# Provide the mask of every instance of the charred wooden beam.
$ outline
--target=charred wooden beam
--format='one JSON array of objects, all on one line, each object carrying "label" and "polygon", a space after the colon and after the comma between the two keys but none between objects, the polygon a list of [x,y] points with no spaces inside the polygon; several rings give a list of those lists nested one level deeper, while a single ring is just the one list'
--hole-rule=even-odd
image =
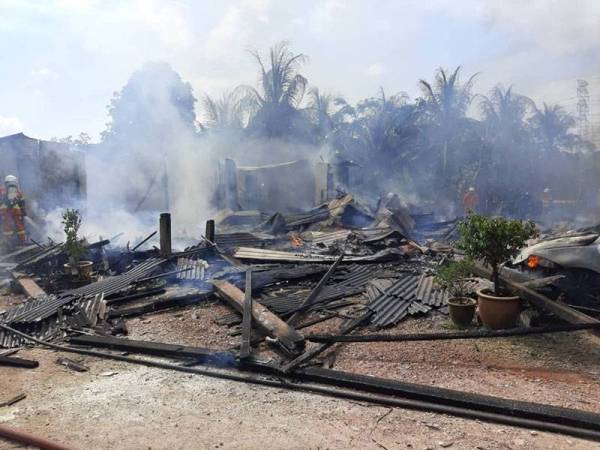
[{"label": "charred wooden beam", "polygon": [[108,318],[126,317],[144,314],[169,308],[186,306],[210,298],[214,293],[204,291],[194,288],[179,288],[168,291],[163,295],[153,300],[151,303],[135,307],[111,310],[108,315]]},{"label": "charred wooden beam", "polygon": [[23,292],[29,297],[36,297],[46,295],[45,291],[30,277],[22,273],[18,272],[12,272],[13,277]]},{"label": "charred wooden beam", "polygon": [[140,247],[157,234],[157,231],[154,231],[144,239],[133,247],[130,252],[134,252]]},{"label": "charred wooden beam", "polygon": [[288,324],[294,326],[300,320],[307,309],[315,302],[322,290],[325,285],[331,276],[335,271],[344,258],[344,254],[343,252],[339,257],[324,275],[299,308],[299,310],[292,315],[287,321]]},{"label": "charred wooden beam", "polygon": [[172,252],[171,241],[171,215],[168,213],[161,213],[159,222],[160,242],[160,252],[161,256],[165,258],[169,258]]},{"label": "charred wooden beam", "polygon": [[0,356],[0,366],[9,366],[13,367],[26,368],[30,369],[38,367],[39,365],[38,361],[6,356]]},{"label": "charred wooden beam", "polygon": [[244,298],[243,313],[242,326],[240,358],[244,359],[249,357],[251,350],[250,341],[251,337],[252,313],[253,306],[252,297],[252,273],[249,268],[246,272],[244,292]]},{"label": "charred wooden beam", "polygon": [[525,328],[516,328],[500,330],[487,330],[465,331],[435,333],[393,334],[376,334],[355,336],[343,335],[311,335],[306,337],[307,340],[314,342],[352,342],[356,343],[377,342],[435,341],[440,340],[472,339],[493,338],[520,336],[566,332],[570,332],[595,329],[600,330],[600,323],[589,323],[587,324],[572,324]]},{"label": "charred wooden beam", "polygon": [[198,362],[215,363],[226,365],[234,365],[235,357],[232,353],[226,352],[217,352],[212,349],[182,345],[134,340],[109,336],[80,335],[68,338],[69,342],[76,345],[92,346],[99,348],[106,348],[134,353],[150,355],[173,358],[192,358]]},{"label": "charred wooden beam", "polygon": [[[496,397],[404,382],[332,370],[313,368],[296,371],[293,378],[287,378],[279,374],[280,379],[266,378],[247,371],[269,374],[277,373],[276,368],[269,364],[253,361],[249,364],[245,362],[236,370],[222,370],[222,363],[218,371],[180,365],[146,358],[133,358],[122,355],[49,343],[38,339],[0,323],[0,329],[9,332],[50,349],[109,359],[164,369],[268,386],[306,391],[339,397],[413,409],[425,410],[517,426],[567,434],[600,441],[600,415],[591,412]],[[297,383],[304,380],[309,383]]]},{"label": "charred wooden beam", "polygon": [[[281,366],[281,370],[285,373],[289,373],[293,371],[301,365],[309,361],[326,350],[334,344],[333,342],[327,342],[314,347],[293,360]],[[341,327],[339,334],[344,335],[353,331],[368,321],[373,312],[369,311]]]},{"label": "charred wooden beam", "polygon": [[206,221],[205,232],[205,237],[209,242],[214,243],[216,238],[215,235],[215,221],[211,219]]},{"label": "charred wooden beam", "polygon": [[[289,351],[296,354],[304,348],[305,342],[303,335],[282,320],[259,303],[253,303],[252,308],[252,318],[256,323],[257,327],[266,334],[271,337],[277,339],[282,346]],[[244,307],[244,293],[239,289],[227,281],[218,280],[213,282],[217,293],[231,306],[240,313],[243,313]]]}]

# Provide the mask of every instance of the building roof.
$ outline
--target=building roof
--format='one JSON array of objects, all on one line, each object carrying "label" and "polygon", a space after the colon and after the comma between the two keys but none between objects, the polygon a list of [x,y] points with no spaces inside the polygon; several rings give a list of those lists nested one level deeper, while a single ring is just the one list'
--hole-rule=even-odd
[{"label": "building roof", "polygon": [[0,137],[0,142],[2,141],[11,140],[22,139],[37,140],[29,137],[24,134],[25,133],[20,132],[15,134],[4,136],[5,137]]}]

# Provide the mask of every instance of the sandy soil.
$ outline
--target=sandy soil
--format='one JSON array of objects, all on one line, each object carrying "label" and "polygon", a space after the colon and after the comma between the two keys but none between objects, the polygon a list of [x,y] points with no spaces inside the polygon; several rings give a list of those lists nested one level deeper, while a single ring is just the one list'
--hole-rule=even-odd
[{"label": "sandy soil", "polygon": [[[39,349],[24,349],[18,356],[40,360],[40,367],[33,370],[0,367],[0,403],[22,392],[28,397],[12,406],[0,407],[0,423],[41,435],[77,448],[169,449],[212,448],[298,448],[433,449],[440,448],[473,449],[600,449],[600,444],[574,438],[422,412],[387,408],[310,394],[258,386],[86,357],[63,355],[78,360],[90,368],[89,372],[77,373],[55,363],[58,353]],[[543,337],[445,342],[350,344],[337,347],[334,368],[487,394],[577,408],[600,413],[600,341],[583,333]],[[207,304],[129,320],[130,338],[223,348],[237,344],[240,338],[229,336],[227,327],[215,326],[213,319],[228,311],[223,305]],[[390,332],[415,330],[430,331],[444,329],[448,324],[443,316],[409,320]],[[333,331],[340,321],[336,319],[310,328],[305,333]],[[0,448],[15,448],[15,444],[0,440]]]}]

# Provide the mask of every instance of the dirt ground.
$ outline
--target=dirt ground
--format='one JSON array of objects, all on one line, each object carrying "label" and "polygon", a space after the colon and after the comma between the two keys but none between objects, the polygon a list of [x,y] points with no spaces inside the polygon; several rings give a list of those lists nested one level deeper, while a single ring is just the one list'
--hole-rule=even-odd
[{"label": "dirt ground", "polygon": [[[43,436],[76,448],[113,449],[282,448],[340,449],[344,448],[379,449],[600,449],[600,444],[565,436],[404,409],[381,407],[305,393],[265,387],[75,355],[37,349],[22,349],[17,356],[39,360],[39,368],[31,370],[0,367],[0,403],[20,393],[28,395],[25,399],[10,406],[0,407],[0,423]],[[549,336],[437,342],[349,344],[335,347],[329,356],[337,369],[474,392],[581,409],[600,413],[600,340],[582,332]],[[225,306],[211,303],[132,319],[128,323],[130,338],[228,349],[240,339],[228,334],[231,329],[213,324],[213,319],[229,311]],[[389,332],[441,330],[447,328],[447,318],[440,316],[408,320]],[[55,363],[59,355],[75,359],[89,367],[89,372],[77,373]],[[304,333],[334,331],[340,320],[336,319],[305,329]],[[0,448],[19,448],[13,443],[0,439]]]}]

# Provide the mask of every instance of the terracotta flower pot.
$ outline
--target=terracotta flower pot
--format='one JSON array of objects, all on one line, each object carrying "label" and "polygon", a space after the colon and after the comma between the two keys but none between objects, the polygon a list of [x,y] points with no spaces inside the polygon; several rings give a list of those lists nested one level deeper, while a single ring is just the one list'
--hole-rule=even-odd
[{"label": "terracotta flower pot", "polygon": [[70,264],[64,264],[65,274],[79,275],[82,280],[91,280],[91,274],[93,265],[93,261],[80,261],[78,265],[78,269],[75,274],[72,267]]},{"label": "terracotta flower pot", "polygon": [[455,297],[448,299],[448,302],[450,318],[454,324],[461,328],[466,327],[471,324],[474,315],[476,303],[474,299],[466,297]]},{"label": "terracotta flower pot", "polygon": [[478,312],[483,324],[492,329],[504,329],[514,327],[517,319],[521,310],[521,299],[517,296],[497,296],[493,294],[487,289],[482,289],[477,291],[478,299]]}]

